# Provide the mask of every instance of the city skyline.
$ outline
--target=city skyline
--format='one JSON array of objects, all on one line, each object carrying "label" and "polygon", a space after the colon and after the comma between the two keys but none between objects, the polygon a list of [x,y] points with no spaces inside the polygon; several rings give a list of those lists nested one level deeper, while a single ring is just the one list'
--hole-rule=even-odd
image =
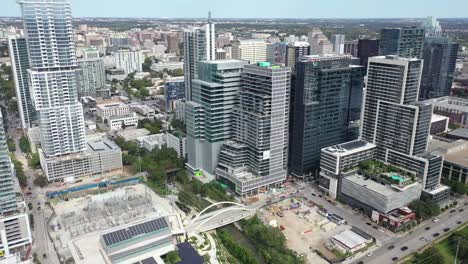
[{"label": "city skyline", "polygon": [[[431,2],[420,0],[409,1],[398,0],[392,1],[392,5],[383,0],[374,1],[370,0],[361,0],[361,4],[354,6],[350,5],[346,8],[336,8],[344,3],[339,0],[332,0],[324,2],[312,3],[306,0],[293,0],[287,5],[275,5],[266,0],[253,1],[241,0],[234,2],[220,2],[213,0],[207,0],[202,3],[185,0],[176,0],[165,3],[156,3],[149,0],[141,0],[129,2],[122,1],[117,5],[112,5],[112,9],[107,8],[115,1],[107,0],[96,1],[88,0],[77,1],[71,0],[73,12],[76,17],[107,17],[162,18],[198,18],[205,17],[206,11],[211,10],[215,18],[344,18],[421,18],[429,15],[433,15],[442,18],[467,18],[465,10],[468,9],[468,1],[454,0]],[[2,5],[0,16],[21,16],[20,11],[15,0],[6,0]],[[297,6],[303,6],[311,8],[298,9]],[[244,8],[247,4],[253,8]],[[459,7],[455,9],[450,7],[455,5]],[[423,9],[417,7],[424,5]],[[400,9],[403,5],[406,9]]]}]

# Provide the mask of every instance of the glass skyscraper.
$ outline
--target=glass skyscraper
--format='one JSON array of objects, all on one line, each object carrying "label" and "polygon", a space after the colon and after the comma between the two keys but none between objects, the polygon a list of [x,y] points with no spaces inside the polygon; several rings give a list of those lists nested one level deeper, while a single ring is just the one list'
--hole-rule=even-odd
[{"label": "glass skyscraper", "polygon": [[27,129],[33,126],[33,124],[37,119],[37,115],[33,105],[30,90],[28,69],[30,68],[28,51],[27,42],[25,38],[13,36],[8,37],[9,50],[14,78],[18,103],[18,108],[23,129]]},{"label": "glass skyscraper", "polygon": [[41,144],[43,152],[48,158],[82,151],[86,148],[83,112],[82,106],[78,100],[77,82],[78,78],[78,67],[75,52],[72,22],[71,9],[69,0],[20,0],[24,26],[30,57],[30,65],[29,76],[31,87],[32,102],[37,113],[41,135]]},{"label": "glass skyscraper", "polygon": [[351,56],[330,54],[326,55],[314,55],[301,57],[296,65],[294,95],[295,101],[291,107],[294,111],[292,118],[292,133],[290,139],[290,173],[298,177],[311,176],[317,176],[320,165],[320,152],[322,148],[341,143],[357,138],[358,134],[357,122],[360,117],[364,76],[364,67],[351,65]]},{"label": "glass skyscraper", "polygon": [[5,129],[4,131],[3,118],[0,111],[0,187],[0,216],[13,211],[16,210],[17,204],[14,186],[14,173],[7,145],[7,139]]},{"label": "glass skyscraper", "polygon": [[410,58],[421,58],[425,34],[424,29],[416,27],[406,27],[404,28],[387,28],[381,30],[381,36],[379,46],[379,55],[397,55],[401,57]]}]

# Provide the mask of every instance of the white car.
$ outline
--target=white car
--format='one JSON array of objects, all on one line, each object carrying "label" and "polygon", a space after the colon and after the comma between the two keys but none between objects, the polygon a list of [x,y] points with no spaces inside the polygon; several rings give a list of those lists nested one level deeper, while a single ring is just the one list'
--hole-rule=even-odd
[{"label": "white car", "polygon": [[437,222],[441,219],[438,218],[434,218],[433,221],[434,222],[436,223]]},{"label": "white car", "polygon": [[373,254],[374,253],[370,252],[366,254],[367,257],[371,257]]}]

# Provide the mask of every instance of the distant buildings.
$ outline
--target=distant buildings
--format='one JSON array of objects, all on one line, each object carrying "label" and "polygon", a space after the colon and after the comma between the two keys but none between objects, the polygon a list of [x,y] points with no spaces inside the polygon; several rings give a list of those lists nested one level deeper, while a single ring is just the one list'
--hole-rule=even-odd
[{"label": "distant buildings", "polygon": [[310,47],[309,43],[304,41],[305,42],[299,42],[289,43],[286,47],[286,54],[285,65],[292,68],[295,68],[296,63],[298,59],[299,59],[303,56],[310,55]]},{"label": "distant buildings", "polygon": [[344,54],[353,56],[354,57],[358,57],[358,41],[354,40],[352,41],[345,41],[344,44]]},{"label": "distant buildings", "polygon": [[420,59],[422,56],[423,45],[425,36],[424,29],[416,27],[407,27],[403,28],[387,28],[381,30],[381,36],[379,46],[379,55],[397,55],[401,57],[412,58],[416,58]]},{"label": "distant buildings", "polygon": [[266,53],[267,59],[265,60],[271,63],[285,63],[286,61],[286,56],[288,43],[282,42],[279,42],[275,43],[268,43],[267,46],[267,51]]},{"label": "distant buildings", "polygon": [[115,65],[117,69],[122,69],[127,75],[131,73],[133,73],[137,71],[141,72],[142,70],[142,65],[144,62],[144,58],[141,52],[142,51],[133,51],[126,49],[122,49],[117,52],[113,54],[115,62]]},{"label": "distant buildings", "polygon": [[226,184],[231,190],[240,195],[256,193],[261,189],[267,189],[273,186],[278,186],[286,179],[287,173],[288,132],[289,116],[289,104],[291,73],[291,68],[263,63],[259,63],[255,65],[245,65],[242,77],[242,84],[239,94],[239,102],[234,109],[234,135],[233,140],[229,140],[222,146],[216,173],[218,180]]},{"label": "distant buildings", "polygon": [[314,55],[302,57],[296,65],[296,73],[292,106],[293,112],[291,141],[290,146],[290,173],[298,177],[317,176],[320,165],[320,150],[325,147],[345,142],[357,138],[358,134],[357,122],[360,118],[362,98],[362,91],[364,84],[364,76],[363,67],[351,65],[351,57],[346,55],[324,54],[326,55]]},{"label": "distant buildings", "polygon": [[377,39],[359,39],[358,43],[358,47],[357,56],[360,60],[360,65],[365,67],[367,70],[368,63],[368,59],[371,57],[378,56],[379,54],[379,40]]},{"label": "distant buildings", "polygon": [[214,60],[216,55],[215,51],[216,49],[215,44],[216,40],[215,35],[215,24],[211,20],[211,13],[207,24],[199,28],[194,28],[191,30],[184,31],[184,62],[185,92],[186,100],[189,101],[192,99],[192,80],[198,78],[198,62],[206,60]]},{"label": "distant buildings", "polygon": [[448,37],[429,36],[425,38],[423,53],[424,66],[421,84],[420,96],[420,100],[428,99],[446,96],[450,96],[453,81],[459,45]]},{"label": "distant buildings", "polygon": [[198,75],[198,79],[192,81],[192,100],[186,103],[187,145],[187,151],[188,155],[187,168],[194,173],[201,171],[205,173],[207,177],[212,178],[218,161],[219,152],[224,142],[233,137],[233,129],[236,120],[233,114],[233,109],[238,103],[239,90],[241,86],[241,76],[244,66],[248,62],[237,60],[223,60],[219,61],[204,61],[199,63]]},{"label": "distant buildings", "polygon": [[266,56],[267,44],[265,40],[257,39],[249,39],[247,40],[237,40],[232,43],[232,58],[234,59],[247,61],[251,64],[253,64],[266,61]]},{"label": "distant buildings", "polygon": [[464,128],[468,128],[468,99],[461,98],[457,97],[445,96],[447,97],[434,98],[427,101],[427,103],[434,105],[434,113],[445,116],[450,118],[450,124]]},{"label": "distant buildings", "polygon": [[80,98],[85,96],[109,98],[110,96],[110,90],[106,86],[106,80],[104,60],[97,58],[92,59],[84,59],[78,60],[78,64],[81,70],[79,77],[79,86],[78,95]]},{"label": "distant buildings", "polygon": [[174,111],[175,109],[174,102],[177,100],[185,99],[185,78],[183,77],[172,77],[174,78],[169,78],[165,80],[164,89],[164,94],[166,102],[166,107],[167,111]]},{"label": "distant buildings", "polygon": [[313,55],[328,54],[333,53],[333,46],[332,44],[319,28],[313,28],[308,34],[308,41],[310,45],[311,51],[310,49],[310,54]]},{"label": "distant buildings", "polygon": [[33,126],[33,125],[37,120],[37,114],[32,101],[28,70],[30,67],[27,43],[26,39],[21,37],[9,36],[8,39],[9,51],[14,79],[18,104],[18,109],[23,129],[27,129]]},{"label": "distant buildings", "polygon": [[422,22],[421,27],[422,28],[426,31],[425,32],[426,37],[432,36],[436,36],[440,37],[443,35],[443,31],[442,28],[436,18],[431,16],[429,17],[428,17]]},{"label": "distant buildings", "polygon": [[333,52],[343,55],[345,51],[344,52],[345,40],[345,35],[343,34],[333,34],[331,38],[331,42],[333,46]]}]

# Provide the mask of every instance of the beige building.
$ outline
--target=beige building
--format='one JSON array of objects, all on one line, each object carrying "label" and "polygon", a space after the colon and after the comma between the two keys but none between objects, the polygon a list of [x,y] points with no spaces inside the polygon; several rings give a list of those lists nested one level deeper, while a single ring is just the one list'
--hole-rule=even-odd
[{"label": "beige building", "polygon": [[266,56],[267,44],[265,40],[251,39],[247,40],[238,40],[232,43],[232,58],[235,59],[248,61],[251,64],[253,64],[266,61]]}]

